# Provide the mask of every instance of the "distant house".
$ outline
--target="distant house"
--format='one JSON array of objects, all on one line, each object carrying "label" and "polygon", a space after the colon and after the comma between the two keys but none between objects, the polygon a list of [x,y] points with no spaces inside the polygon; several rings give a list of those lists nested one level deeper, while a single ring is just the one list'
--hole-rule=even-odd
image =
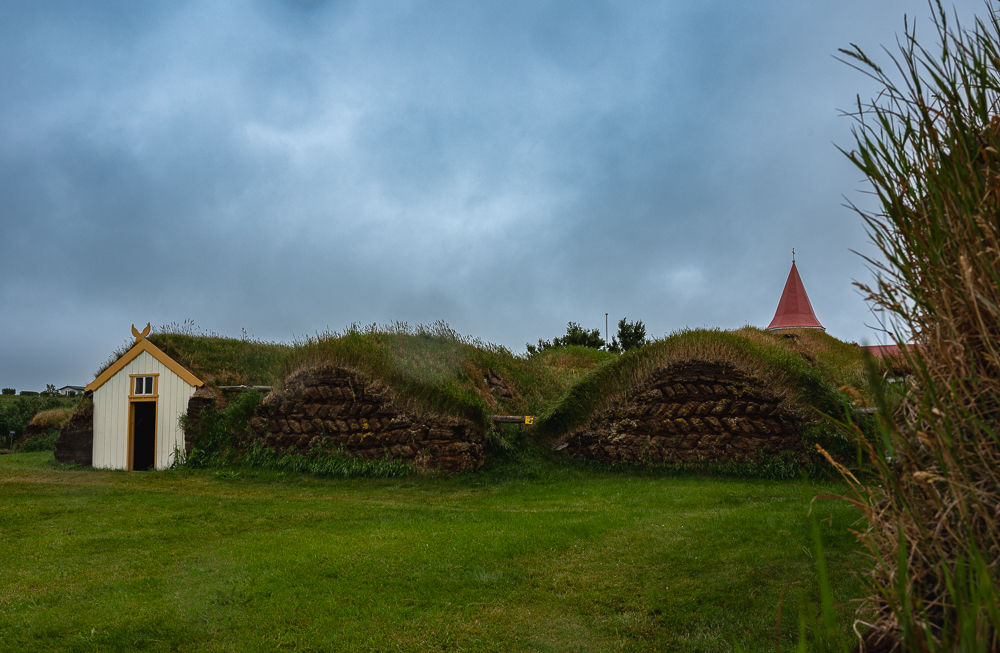
[{"label": "distant house", "polygon": [[150,328],[148,324],[141,334],[133,325],[132,331],[137,341],[133,347],[84,389],[93,393],[93,448],[92,465],[98,468],[135,470],[162,469],[171,465],[177,452],[185,451],[184,433],[179,422],[180,415],[186,411],[189,399],[204,383],[146,339]]},{"label": "distant house", "polygon": [[82,394],[85,390],[85,386],[63,386],[56,391],[61,395],[68,395],[72,392],[76,394]]}]

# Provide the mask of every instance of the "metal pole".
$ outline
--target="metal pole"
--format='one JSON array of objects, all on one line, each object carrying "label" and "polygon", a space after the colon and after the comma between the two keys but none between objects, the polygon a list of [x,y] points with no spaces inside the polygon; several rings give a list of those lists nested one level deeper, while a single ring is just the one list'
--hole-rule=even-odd
[{"label": "metal pole", "polygon": [[606,336],[605,341],[606,349],[608,346],[608,312],[605,313],[606,319]]}]

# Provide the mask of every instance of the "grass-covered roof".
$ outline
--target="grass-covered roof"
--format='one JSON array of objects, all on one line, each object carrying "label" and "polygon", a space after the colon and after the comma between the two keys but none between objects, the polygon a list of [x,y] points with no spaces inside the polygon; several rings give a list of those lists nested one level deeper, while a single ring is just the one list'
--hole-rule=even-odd
[{"label": "grass-covered roof", "polygon": [[844,385],[863,389],[865,370],[862,349],[855,344],[845,343],[815,329],[768,331],[747,327],[733,331],[711,330],[690,330],[676,333],[612,359],[583,377],[541,415],[539,431],[549,437],[557,437],[586,426],[593,416],[644,391],[651,378],[667,369],[692,363],[716,364],[733,368],[759,381],[773,394],[786,402],[790,409],[807,419],[818,415],[817,410],[827,414],[838,414],[844,398],[838,389]]},{"label": "grass-covered roof", "polygon": [[[404,324],[349,328],[344,333],[329,332],[297,340],[290,344],[264,342],[251,338],[228,338],[161,328],[148,340],[210,385],[268,385],[281,388],[285,380],[298,371],[324,365],[347,366],[394,389],[398,399],[416,410],[466,418],[486,429],[493,414],[539,415],[540,433],[557,436],[584,425],[590,417],[641,387],[651,376],[673,364],[694,361],[724,363],[765,382],[771,391],[799,406],[835,411],[842,399],[836,388],[847,385],[862,389],[864,369],[861,349],[816,330],[768,332],[749,327],[735,331],[695,330],[676,333],[621,356],[583,347],[557,347],[530,356],[516,355],[504,347],[461,336],[443,323],[412,328]],[[501,377],[510,393],[498,393],[491,390],[490,376]]]},{"label": "grass-covered roof", "polygon": [[[504,347],[461,336],[442,322],[429,326],[408,327],[404,324],[350,328],[342,333],[330,332],[299,339],[292,344],[272,343],[252,339],[183,333],[162,328],[148,338],[161,350],[210,385],[269,385],[279,389],[293,373],[322,365],[345,366],[392,387],[398,399],[416,410],[463,417],[487,429],[493,414],[529,415],[542,412],[588,371],[615,357],[611,353],[579,347],[558,348],[531,357],[517,356]],[[500,377],[511,395],[491,391],[489,377]]]}]

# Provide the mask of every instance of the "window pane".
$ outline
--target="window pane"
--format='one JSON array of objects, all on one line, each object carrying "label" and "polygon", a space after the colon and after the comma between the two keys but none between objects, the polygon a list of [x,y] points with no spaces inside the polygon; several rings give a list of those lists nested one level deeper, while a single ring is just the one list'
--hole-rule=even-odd
[{"label": "window pane", "polygon": [[145,394],[153,394],[153,377],[145,377]]},{"label": "window pane", "polygon": [[143,386],[143,377],[135,377],[135,390],[134,394],[142,394]]}]

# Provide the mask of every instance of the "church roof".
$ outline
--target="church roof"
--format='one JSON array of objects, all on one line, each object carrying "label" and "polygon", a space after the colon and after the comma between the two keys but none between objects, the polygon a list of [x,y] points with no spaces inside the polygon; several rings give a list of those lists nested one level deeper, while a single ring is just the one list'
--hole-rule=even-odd
[{"label": "church roof", "polygon": [[787,279],[775,315],[766,330],[790,328],[816,328],[825,330],[816,317],[811,306],[808,296],[798,273],[794,260]]}]

